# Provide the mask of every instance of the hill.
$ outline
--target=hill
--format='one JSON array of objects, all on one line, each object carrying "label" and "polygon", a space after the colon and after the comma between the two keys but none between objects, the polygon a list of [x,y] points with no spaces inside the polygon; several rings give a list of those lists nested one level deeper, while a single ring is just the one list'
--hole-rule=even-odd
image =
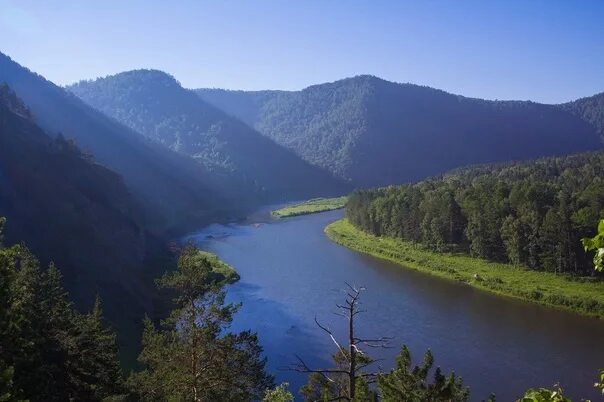
[{"label": "hill", "polygon": [[202,100],[192,92],[183,88],[172,76],[157,70],[135,70],[92,81],[83,81],[67,88],[94,108],[112,117],[148,138],[176,152],[190,156],[203,165],[205,169],[220,177],[223,182],[232,184],[239,191],[238,199],[254,196],[266,202],[271,202],[305,198],[318,195],[343,193],[348,188],[322,169],[301,160],[298,156],[257,132],[245,124]]},{"label": "hill", "polygon": [[[163,245],[145,230],[140,207],[118,175],[93,161],[89,155],[79,150],[73,143],[62,136],[50,137],[37,125],[28,109],[6,85],[0,85],[0,217],[6,217],[5,238],[7,244],[23,241],[38,255],[44,264],[54,261],[62,272],[65,284],[72,298],[81,309],[90,308],[97,293],[102,297],[109,316],[119,331],[133,332],[145,311],[152,311],[153,284],[145,278],[152,276],[146,264],[150,258],[149,249],[160,253]],[[136,340],[123,338],[123,342]]]},{"label": "hill", "polygon": [[238,206],[222,190],[224,184],[192,160],[151,142],[142,137],[137,133],[82,102],[79,98],[14,62],[7,56],[0,53],[0,81],[9,85],[28,107],[40,127],[52,134],[62,133],[64,137],[74,140],[81,149],[92,154],[97,162],[122,176],[127,187],[139,203],[146,225],[158,233],[206,222],[221,216],[236,214]]},{"label": "hill", "polygon": [[593,126],[604,141],[604,93],[600,93],[589,97],[583,98],[570,102],[559,105],[561,108],[579,117]]},{"label": "hill", "polygon": [[421,86],[389,82],[372,76],[358,76],[330,83],[312,86],[300,91],[228,91],[217,89],[202,89],[195,91],[201,98],[248,123],[265,135],[292,150],[312,164],[323,167],[358,186],[371,186],[401,183],[418,180],[453,168],[471,164],[525,159],[597,149],[602,147],[595,128],[580,117],[558,106],[516,101],[491,101],[468,98]]}]

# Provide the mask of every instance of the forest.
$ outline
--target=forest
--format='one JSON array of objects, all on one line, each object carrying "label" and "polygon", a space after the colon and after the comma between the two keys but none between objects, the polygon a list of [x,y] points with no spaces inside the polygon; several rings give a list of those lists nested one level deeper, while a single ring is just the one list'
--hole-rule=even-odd
[{"label": "forest", "polygon": [[195,91],[201,98],[241,120],[276,142],[290,149],[307,161],[321,167],[359,187],[374,187],[416,181],[455,168],[472,164],[528,159],[597,149],[601,147],[600,136],[602,128],[602,94],[563,105],[550,105],[524,101],[495,101],[465,97],[425,86],[392,82],[370,75],[362,75],[311,86],[299,91],[234,91],[215,89],[200,89]]},{"label": "forest", "polygon": [[463,168],[442,176],[407,185],[355,191],[349,198],[345,215],[352,224],[372,234],[397,238],[421,244],[432,250],[468,253],[472,256],[493,261],[507,261],[519,267],[578,276],[593,274],[591,258],[583,252],[579,239],[588,236],[604,212],[604,152],[596,152],[559,157],[545,158],[534,161]]},{"label": "forest", "polygon": [[287,199],[299,199],[350,191],[348,186],[325,171],[302,160],[291,151],[275,143],[247,125],[198,97],[193,92],[182,87],[174,77],[158,70],[135,70],[91,81],[82,81],[66,88],[72,93],[101,112],[119,121],[147,138],[180,154],[186,155],[203,166],[208,176],[214,179],[214,186],[225,197],[236,199],[240,205],[279,201]]}]

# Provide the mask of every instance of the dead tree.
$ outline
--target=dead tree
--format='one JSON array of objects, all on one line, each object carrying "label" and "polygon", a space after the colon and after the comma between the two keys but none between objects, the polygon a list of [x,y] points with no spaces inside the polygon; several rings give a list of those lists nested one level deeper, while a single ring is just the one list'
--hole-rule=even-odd
[{"label": "dead tree", "polygon": [[347,345],[342,345],[327,326],[323,325],[315,318],[316,325],[328,335],[337,348],[334,358],[337,367],[329,369],[314,369],[309,367],[300,356],[296,355],[297,362],[291,369],[300,372],[319,375],[328,383],[337,388],[337,395],[329,395],[329,401],[355,401],[357,383],[360,378],[368,384],[374,383],[378,374],[377,372],[366,372],[365,368],[379,361],[373,359],[362,350],[366,347],[377,348],[387,348],[391,337],[383,337],[371,339],[358,337],[355,332],[355,319],[358,314],[366,312],[360,308],[360,297],[365,288],[361,287],[356,287],[346,283],[347,287],[345,291],[346,295],[344,304],[336,304],[337,310],[334,314],[346,318],[348,325]]}]

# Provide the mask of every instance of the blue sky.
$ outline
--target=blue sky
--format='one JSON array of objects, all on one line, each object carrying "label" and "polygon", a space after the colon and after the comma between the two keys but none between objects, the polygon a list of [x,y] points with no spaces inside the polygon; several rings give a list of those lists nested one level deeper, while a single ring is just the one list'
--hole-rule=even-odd
[{"label": "blue sky", "polygon": [[221,87],[235,89],[295,89],[359,74],[373,74],[389,80],[427,85],[463,95],[493,99],[527,99],[550,103],[561,102],[604,91],[604,1],[543,0],[501,1],[379,1],[330,0],[150,1],[0,0],[0,51],[60,85],[137,68],[156,68],[171,73],[186,87]]}]

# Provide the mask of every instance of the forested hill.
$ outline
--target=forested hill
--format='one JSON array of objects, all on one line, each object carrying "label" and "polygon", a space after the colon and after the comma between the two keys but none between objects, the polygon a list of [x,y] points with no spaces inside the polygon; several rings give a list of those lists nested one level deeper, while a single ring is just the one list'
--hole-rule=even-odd
[{"label": "forested hill", "polygon": [[346,215],[351,223],[368,232],[420,243],[436,251],[462,251],[484,259],[504,261],[538,270],[576,274],[593,274],[592,261],[583,250],[579,239],[592,235],[593,229],[604,214],[604,151],[561,157],[551,157],[528,162],[470,167],[457,170],[438,178],[422,181],[416,184],[355,192],[348,200]]},{"label": "forested hill", "polygon": [[361,187],[401,183],[418,180],[453,168],[471,164],[524,159],[598,149],[601,145],[596,129],[581,118],[558,106],[516,101],[489,101],[454,95],[435,89],[408,84],[393,83],[371,76],[358,76],[334,82],[312,86],[301,91],[261,91],[251,92],[202,89],[195,92],[203,99],[250,124],[262,133],[294,151],[313,164],[321,166]]},{"label": "forested hill", "polygon": [[6,244],[23,241],[46,263],[54,261],[62,272],[66,286],[80,309],[90,307],[97,293],[103,297],[108,314],[117,328],[126,332],[137,326],[144,311],[151,311],[152,283],[146,284],[143,279],[148,249],[160,250],[161,246],[144,228],[140,214],[140,208],[118,175],[94,162],[89,155],[82,152],[70,141],[61,136],[51,137],[36,125],[30,112],[6,85],[0,85],[0,217],[6,217],[5,234]]},{"label": "forested hill", "polygon": [[257,194],[266,202],[305,198],[328,194],[341,194],[348,189],[346,185],[321,168],[310,165],[292,152],[257,132],[245,124],[202,100],[191,91],[183,88],[171,75],[155,70],[136,70],[92,81],[83,81],[67,88],[95,108],[112,117],[147,137],[173,150],[193,157],[208,170],[220,176],[224,182],[233,183],[240,192],[240,199],[250,194]]},{"label": "forested hill", "polygon": [[0,53],[0,83],[7,83],[24,102],[31,111],[38,125],[53,135],[60,132],[68,139],[73,139],[82,150],[92,153],[96,161],[121,175],[130,191],[141,205],[146,224],[159,233],[184,224],[192,225],[198,222],[207,222],[221,215],[232,214],[237,205],[225,198],[220,182],[191,159],[170,151],[143,138],[137,133],[82,102],[79,98],[14,62],[7,56]]},{"label": "forested hill", "polygon": [[595,127],[603,140],[604,140],[604,92],[590,97],[583,98],[560,105],[561,108],[580,117]]}]

